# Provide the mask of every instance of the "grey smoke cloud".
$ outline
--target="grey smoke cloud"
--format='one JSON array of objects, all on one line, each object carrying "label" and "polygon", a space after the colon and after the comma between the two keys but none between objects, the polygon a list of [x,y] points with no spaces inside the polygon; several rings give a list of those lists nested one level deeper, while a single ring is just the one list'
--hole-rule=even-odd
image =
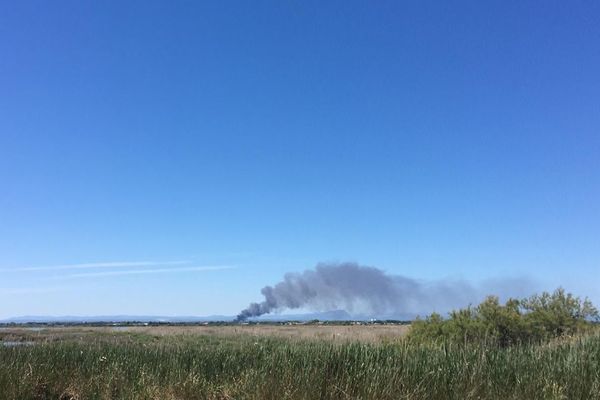
[{"label": "grey smoke cloud", "polygon": [[430,282],[424,282],[398,275],[389,275],[379,269],[352,263],[337,263],[333,264],[321,263],[312,269],[299,273],[287,273],[283,280],[273,286],[267,286],[260,290],[265,300],[259,303],[252,303],[237,316],[239,321],[269,313],[290,309],[308,309],[316,311],[325,311],[341,309],[355,315],[384,316],[401,316],[422,314],[428,314],[434,311],[443,312],[479,301],[487,294],[494,294],[502,296],[521,296],[526,288],[531,289],[532,283],[524,279],[490,280],[477,287],[460,280],[450,280]]}]

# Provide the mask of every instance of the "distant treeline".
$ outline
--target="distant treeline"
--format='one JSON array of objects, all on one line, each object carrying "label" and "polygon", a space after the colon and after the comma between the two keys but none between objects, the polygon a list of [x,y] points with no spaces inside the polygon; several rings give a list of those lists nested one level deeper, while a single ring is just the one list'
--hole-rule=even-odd
[{"label": "distant treeline", "polygon": [[316,319],[307,321],[294,320],[276,321],[255,321],[251,320],[243,322],[223,321],[191,322],[146,322],[134,321],[112,322],[16,322],[0,323],[0,327],[50,328],[57,327],[97,327],[148,326],[152,327],[161,326],[212,326],[251,325],[270,326],[293,325],[325,325],[338,326],[361,325],[409,325],[413,322],[409,320],[394,320],[390,319],[382,320],[369,320],[371,321],[357,320],[340,321],[332,320],[320,320]]}]

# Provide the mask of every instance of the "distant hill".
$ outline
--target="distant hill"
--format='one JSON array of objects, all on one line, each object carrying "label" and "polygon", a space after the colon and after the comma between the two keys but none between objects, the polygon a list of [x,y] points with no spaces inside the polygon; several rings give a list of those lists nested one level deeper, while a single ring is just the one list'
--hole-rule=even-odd
[{"label": "distant hill", "polygon": [[343,321],[356,320],[356,318],[343,310],[335,310],[333,311],[299,314],[266,314],[260,317],[249,319],[253,321],[308,321],[312,320],[329,321]]},{"label": "distant hill", "polygon": [[113,323],[136,322],[151,322],[158,323],[162,322],[167,323],[202,322],[221,321],[226,322],[233,321],[235,317],[218,315],[201,317],[193,316],[147,316],[125,315],[110,315],[108,316],[23,316],[0,320],[0,323],[91,323]]},{"label": "distant hill", "polygon": [[[190,323],[213,322],[233,322],[237,316],[216,315],[206,316],[162,316],[128,315],[106,315],[102,316],[23,316],[0,320],[2,324],[14,323],[18,324],[27,323],[120,323],[131,322],[154,323]],[[309,313],[297,314],[267,314],[257,318],[251,318],[250,321],[276,322],[279,321],[308,321],[312,320],[329,321],[367,321],[374,318],[381,320],[389,319],[398,320],[411,320],[415,318],[415,315],[390,316],[378,316],[352,315],[343,310],[333,310],[333,311]]]}]

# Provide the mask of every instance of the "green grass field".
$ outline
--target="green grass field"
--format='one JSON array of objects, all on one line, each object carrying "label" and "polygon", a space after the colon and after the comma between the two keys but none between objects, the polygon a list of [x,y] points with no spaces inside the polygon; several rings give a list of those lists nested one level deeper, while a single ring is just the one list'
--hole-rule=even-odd
[{"label": "green grass field", "polygon": [[556,341],[542,345],[515,346],[507,348],[472,346],[417,345],[401,339],[379,343],[339,343],[321,340],[294,340],[244,335],[230,336],[177,334],[160,336],[126,332],[75,336],[61,340],[45,340],[35,344],[10,347],[0,346],[0,399],[339,399],[600,399],[600,337],[596,334]]}]

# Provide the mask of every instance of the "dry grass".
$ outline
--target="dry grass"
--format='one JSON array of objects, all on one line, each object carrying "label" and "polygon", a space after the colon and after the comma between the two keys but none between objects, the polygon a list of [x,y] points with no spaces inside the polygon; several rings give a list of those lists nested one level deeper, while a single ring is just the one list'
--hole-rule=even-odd
[{"label": "dry grass", "polygon": [[241,336],[264,337],[271,337],[295,340],[323,340],[337,342],[349,342],[378,343],[394,341],[404,336],[409,330],[409,325],[314,325],[203,325],[181,326],[138,326],[116,327],[92,327],[84,326],[50,327],[39,330],[33,330],[20,327],[0,329],[0,339],[6,341],[56,341],[68,339],[75,339],[92,335],[140,334],[154,336],[189,335],[199,335],[223,337]]}]

